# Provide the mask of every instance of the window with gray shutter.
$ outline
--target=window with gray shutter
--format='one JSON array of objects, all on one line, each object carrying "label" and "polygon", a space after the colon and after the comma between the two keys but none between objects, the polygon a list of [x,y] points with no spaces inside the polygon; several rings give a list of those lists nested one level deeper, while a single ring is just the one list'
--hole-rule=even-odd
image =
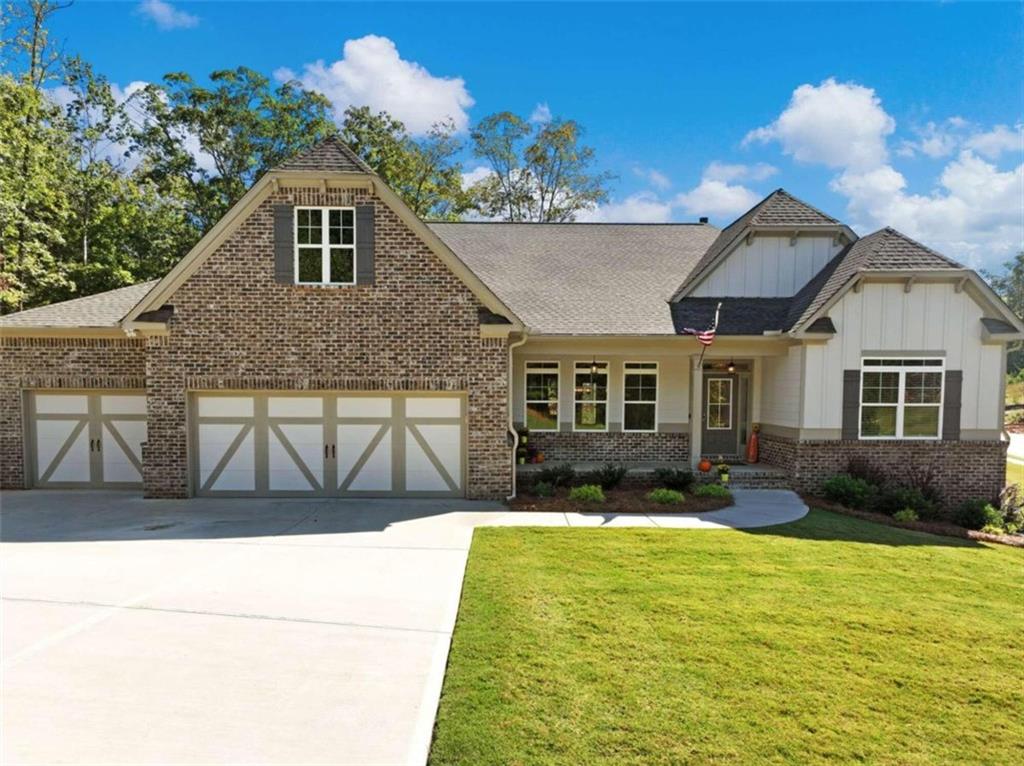
[{"label": "window with gray shutter", "polygon": [[375,209],[373,205],[360,205],[355,208],[356,222],[356,227],[358,234],[356,246],[356,283],[360,285],[373,285],[375,280],[374,249],[375,232],[374,223]]},{"label": "window with gray shutter", "polygon": [[842,440],[857,440],[859,435],[860,385],[861,370],[857,369],[843,371]]},{"label": "window with gray shutter", "polygon": [[274,246],[274,277],[276,282],[284,284],[294,284],[294,245],[293,222],[293,206],[284,204],[275,204],[273,208]]},{"label": "window with gray shutter", "polygon": [[955,441],[960,439],[961,406],[962,396],[962,384],[963,372],[959,370],[946,370],[945,375],[945,387],[943,403],[943,418],[942,439]]}]

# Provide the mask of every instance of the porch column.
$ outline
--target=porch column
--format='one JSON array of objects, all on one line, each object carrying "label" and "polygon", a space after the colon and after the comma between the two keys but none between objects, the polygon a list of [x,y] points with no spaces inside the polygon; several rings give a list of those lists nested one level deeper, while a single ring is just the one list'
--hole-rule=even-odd
[{"label": "porch column", "polygon": [[690,452],[691,466],[695,471],[700,460],[702,445],[703,387],[703,370],[700,355],[692,355],[691,360],[691,393],[690,432]]},{"label": "porch column", "polygon": [[751,423],[760,423],[761,419],[761,399],[763,374],[762,361],[762,357],[754,357],[752,364],[751,387],[752,387],[751,398]]}]

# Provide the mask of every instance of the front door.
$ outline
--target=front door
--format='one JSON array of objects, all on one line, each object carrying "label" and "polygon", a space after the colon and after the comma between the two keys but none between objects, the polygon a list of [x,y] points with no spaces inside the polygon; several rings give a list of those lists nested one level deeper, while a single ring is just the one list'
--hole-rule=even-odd
[{"label": "front door", "polygon": [[715,375],[705,376],[702,419],[703,423],[702,450],[703,454],[713,456],[721,455],[725,456],[737,454],[739,450],[738,443],[738,414],[736,406],[736,375]]}]

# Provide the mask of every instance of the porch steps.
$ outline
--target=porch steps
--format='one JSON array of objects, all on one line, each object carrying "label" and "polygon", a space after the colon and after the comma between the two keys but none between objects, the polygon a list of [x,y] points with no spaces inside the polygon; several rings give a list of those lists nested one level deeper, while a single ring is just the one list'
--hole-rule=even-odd
[{"label": "porch steps", "polygon": [[[762,468],[758,466],[735,466],[730,473],[729,487],[740,489],[792,489],[789,477],[784,471],[770,467]],[[710,475],[707,481],[714,481],[716,477]]]}]

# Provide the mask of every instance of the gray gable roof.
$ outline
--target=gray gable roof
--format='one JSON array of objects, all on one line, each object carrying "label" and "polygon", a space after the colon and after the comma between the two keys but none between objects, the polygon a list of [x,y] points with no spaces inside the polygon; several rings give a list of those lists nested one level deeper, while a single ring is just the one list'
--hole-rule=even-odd
[{"label": "gray gable roof", "polygon": [[842,225],[839,221],[791,195],[780,187],[742,215],[722,231],[679,288],[680,292],[692,286],[702,273],[751,226],[781,226],[788,225],[796,227],[833,226]]},{"label": "gray gable roof", "polygon": [[849,245],[834,258],[794,296],[788,322],[789,328],[797,328],[809,319],[822,307],[858,272],[867,271],[964,269],[961,265],[889,227],[887,227],[859,239]]},{"label": "gray gable roof", "polygon": [[368,173],[374,172],[337,136],[329,136],[315,145],[305,152],[295,156],[272,169],[279,171],[318,171]]},{"label": "gray gable roof", "polygon": [[787,298],[685,298],[669,305],[676,333],[681,333],[688,328],[700,331],[709,329],[713,322],[717,305],[721,303],[717,335],[761,335],[767,331],[780,331],[784,329],[791,299]]},{"label": "gray gable roof", "polygon": [[616,334],[630,335],[671,334],[675,332],[667,300],[673,289],[684,279],[717,235],[719,230],[706,224],[488,223],[437,223],[428,224],[450,249],[496,293],[527,326],[540,333],[575,335]]},{"label": "gray gable roof", "polygon": [[0,317],[0,328],[39,327],[114,327],[158,282],[154,280],[45,306],[26,310]]}]

